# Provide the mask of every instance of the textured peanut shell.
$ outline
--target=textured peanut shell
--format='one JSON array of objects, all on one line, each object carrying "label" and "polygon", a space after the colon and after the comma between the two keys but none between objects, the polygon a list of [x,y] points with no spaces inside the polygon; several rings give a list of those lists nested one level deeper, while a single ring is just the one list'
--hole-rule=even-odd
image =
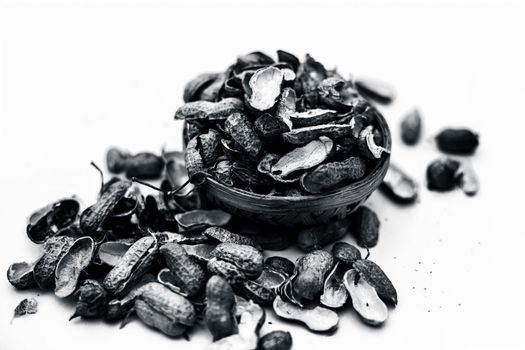
[{"label": "textured peanut shell", "polygon": [[26,262],[18,262],[10,265],[7,272],[7,279],[15,288],[19,289],[23,289],[31,287],[35,285],[35,279],[34,281],[33,271],[34,263],[30,264]]},{"label": "textured peanut shell", "polygon": [[171,323],[178,324],[190,327],[194,325],[196,321],[196,313],[194,307],[190,301],[184,297],[171,291],[171,290],[163,286],[152,289],[145,289],[135,302],[135,304],[139,300],[144,302],[153,310],[167,318]]},{"label": "textured peanut shell", "polygon": [[61,298],[67,297],[75,291],[81,272],[91,264],[94,253],[95,243],[91,237],[83,237],[76,240],[65,255],[62,257],[57,265],[55,273],[55,295]]},{"label": "textured peanut shell", "polygon": [[384,323],[388,317],[388,310],[385,304],[382,302],[373,286],[368,283],[366,279],[362,278],[357,278],[358,272],[354,270],[349,270],[344,275],[343,280],[346,288],[351,298],[353,307],[365,323],[375,326],[378,326]]},{"label": "textured peanut shell", "polygon": [[134,282],[144,274],[151,265],[156,257],[157,249],[157,243],[154,237],[148,236],[140,239],[131,246],[118,263],[108,274],[103,281],[104,288],[112,295],[122,295],[132,286]]},{"label": "textured peanut shell", "polygon": [[190,297],[197,295],[204,288],[206,280],[206,274],[202,267],[191,258],[180,244],[174,242],[163,245],[160,249],[160,252],[164,257],[167,266],[170,271],[177,282],[177,285]]},{"label": "textured peanut shell", "polygon": [[116,205],[124,196],[131,186],[131,181],[119,181],[114,183],[105,191],[102,194],[96,203],[82,212],[80,219],[80,229],[87,235],[94,233],[102,224]]},{"label": "textured peanut shell", "polygon": [[226,98],[218,102],[201,101],[189,102],[178,108],[175,114],[175,119],[183,119],[190,123],[206,121],[212,122],[217,121],[224,120],[233,113],[244,111],[244,104],[239,98]]},{"label": "textured peanut shell", "polygon": [[315,250],[300,258],[296,265],[296,270],[297,274],[292,282],[294,294],[301,300],[303,299],[312,300],[321,292],[326,274],[332,269],[334,261],[332,256],[330,253],[323,250]]},{"label": "textured peanut shell", "polygon": [[338,242],[333,245],[332,249],[332,253],[334,257],[335,261],[339,261],[345,265],[345,267],[350,268],[356,260],[361,259],[361,254],[357,247],[351,244],[344,242]]},{"label": "textured peanut shell", "polygon": [[302,188],[308,192],[314,194],[332,190],[342,183],[348,181],[356,181],[364,177],[366,172],[366,163],[361,157],[350,157],[345,160],[340,162],[333,162],[322,164],[310,172],[304,174],[300,180]]},{"label": "textured peanut shell", "polygon": [[225,261],[232,263],[248,276],[257,276],[262,272],[264,259],[262,253],[252,246],[233,243],[220,243],[212,253],[212,256]]},{"label": "textured peanut shell", "polygon": [[55,236],[57,237],[52,237],[47,240],[44,245],[44,255],[38,260],[33,269],[33,276],[40,289],[50,289],[54,288],[55,282],[55,273],[56,267],[63,255],[67,253],[72,244],[74,243],[75,239],[67,236]]},{"label": "textured peanut shell", "polygon": [[198,136],[198,141],[200,145],[200,152],[202,156],[204,166],[209,167],[214,165],[220,153],[221,147],[220,139],[221,140],[220,134],[216,130],[210,129],[207,134],[202,134]]},{"label": "textured peanut shell", "polygon": [[226,280],[218,276],[211,276],[206,285],[206,300],[205,323],[212,335],[214,341],[238,333],[238,329],[237,322],[235,318],[235,296],[232,289]]},{"label": "textured peanut shell", "polygon": [[259,250],[262,250],[259,244],[249,237],[244,236],[239,234],[233,233],[221,227],[215,227],[210,227],[205,230],[204,234],[222,243],[233,243],[245,245],[249,245]]},{"label": "textured peanut shell", "polygon": [[187,172],[189,177],[191,177],[197,173],[202,171],[204,168],[204,161],[200,152],[198,148],[198,136],[196,136],[187,143],[185,153],[185,161]]},{"label": "textured peanut shell", "polygon": [[397,292],[395,288],[390,280],[380,267],[375,263],[373,261],[360,259],[354,262],[353,266],[356,271],[360,274],[360,276],[367,280],[375,289],[380,298],[389,303],[396,305],[398,301]]},{"label": "textured peanut shell", "polygon": [[245,114],[235,113],[228,117],[225,123],[225,130],[242,148],[250,157],[258,157],[262,150],[263,145],[252,123]]}]

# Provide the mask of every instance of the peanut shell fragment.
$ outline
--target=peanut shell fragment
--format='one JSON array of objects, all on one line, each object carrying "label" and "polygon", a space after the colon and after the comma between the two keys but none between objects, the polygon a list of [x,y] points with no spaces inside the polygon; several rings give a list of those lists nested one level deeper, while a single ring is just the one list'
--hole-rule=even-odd
[{"label": "peanut shell fragment", "polygon": [[211,252],[212,256],[230,263],[238,267],[242,272],[248,276],[257,276],[262,272],[264,259],[262,253],[252,246],[233,243],[221,243]]},{"label": "peanut shell fragment", "polygon": [[280,69],[273,67],[267,67],[257,70],[249,80],[249,87],[251,91],[249,95],[248,102],[251,107],[260,111],[265,111],[273,107],[276,102],[277,97],[281,94],[281,85],[284,78],[284,74]]},{"label": "peanut shell fragment", "polygon": [[102,243],[98,248],[97,253],[97,258],[103,263],[113,267],[117,265],[120,260],[131,246],[132,244],[127,242],[111,241]]},{"label": "peanut shell fragment", "polygon": [[398,301],[397,292],[391,281],[383,271],[377,264],[370,260],[360,259],[353,263],[353,267],[360,275],[360,276],[367,280],[368,283],[374,287],[378,294],[380,298],[384,300],[384,301],[393,305],[396,305]]},{"label": "peanut shell fragment", "polygon": [[53,289],[55,286],[55,273],[56,267],[60,260],[67,252],[71,246],[75,241],[75,239],[67,236],[55,236],[57,237],[52,237],[47,240],[44,245],[44,254],[37,262],[33,268],[33,276],[39,288],[44,289]]},{"label": "peanut shell fragment", "polygon": [[373,286],[369,284],[365,278],[359,278],[358,272],[354,270],[350,270],[345,273],[343,280],[346,287],[351,298],[353,307],[365,323],[374,326],[378,326],[384,323],[388,317],[388,310],[385,304],[382,302]]},{"label": "peanut shell fragment", "polygon": [[91,264],[94,255],[95,243],[91,237],[83,237],[76,240],[66,253],[60,260],[57,265],[55,273],[55,295],[61,298],[67,297],[75,291],[81,272]]},{"label": "peanut shell fragment", "polygon": [[383,147],[377,144],[374,139],[374,128],[370,125],[362,130],[359,136],[359,146],[362,155],[369,159],[380,159],[383,154],[390,154],[390,151]]},{"label": "peanut shell fragment", "polygon": [[203,209],[199,209],[195,210],[189,211],[182,213],[176,214],[175,219],[177,223],[181,228],[185,229],[189,229],[196,226],[223,226],[227,224],[230,220],[232,216],[228,213],[218,209],[205,210]]},{"label": "peanut shell fragment", "polygon": [[329,309],[318,306],[312,309],[302,308],[282,300],[280,296],[277,296],[273,303],[273,309],[277,316],[288,320],[297,321],[303,323],[311,330],[315,332],[327,332],[332,331],[337,328],[339,320],[338,314]]},{"label": "peanut shell fragment", "polygon": [[352,134],[352,126],[347,124],[335,125],[337,124],[328,124],[324,125],[319,125],[299,128],[293,129],[290,131],[282,134],[283,140],[291,144],[302,145],[306,144],[313,140],[317,139],[321,136],[325,136],[331,139],[336,139],[348,136]]},{"label": "peanut shell fragment", "polygon": [[326,278],[324,286],[323,293],[320,297],[320,302],[324,305],[330,308],[339,308],[343,306],[346,302],[348,298],[348,293],[346,288],[343,282],[344,269],[340,262],[336,262],[332,270]]},{"label": "peanut shell fragment", "polygon": [[242,112],[244,109],[244,104],[240,99],[231,97],[217,102],[201,101],[189,102],[178,108],[175,114],[175,119],[181,119],[185,120],[189,123],[202,123],[225,120],[229,116],[234,113]]},{"label": "peanut shell fragment", "polygon": [[26,315],[38,313],[38,303],[36,299],[31,297],[32,298],[26,298],[21,301],[15,308],[14,310],[13,319],[16,318]]},{"label": "peanut shell fragment", "polygon": [[206,350],[231,350],[235,349],[242,350],[256,350],[258,342],[258,334],[261,326],[265,319],[265,311],[259,306],[250,301],[244,308],[240,317],[239,328],[239,333],[220,339],[206,347]]},{"label": "peanut shell fragment", "polygon": [[312,168],[318,165],[327,159],[327,158],[332,152],[334,148],[333,141],[327,137],[322,136],[317,140],[313,140],[304,146],[296,148],[283,156],[271,167],[271,174],[280,176],[280,177],[285,178],[291,174],[298,171]]},{"label": "peanut shell fragment", "polygon": [[361,254],[357,247],[351,244],[344,242],[338,242],[333,245],[332,249],[332,253],[336,262],[341,262],[347,268],[351,268],[356,260],[361,259]]},{"label": "peanut shell fragment", "polygon": [[249,237],[239,234],[233,233],[221,227],[213,226],[206,229],[203,233],[208,236],[221,243],[233,243],[251,246],[259,250],[262,250],[259,244],[255,241]]},{"label": "peanut shell fragment", "polygon": [[416,182],[408,175],[400,169],[397,165],[390,163],[389,168],[380,188],[387,195],[396,202],[401,203],[412,203],[417,199],[418,193],[418,187]]},{"label": "peanut shell fragment", "polygon": [[366,163],[361,157],[350,157],[340,162],[331,162],[322,164],[311,171],[302,175],[300,182],[303,189],[308,192],[314,194],[332,190],[344,182],[352,182],[357,181],[364,177],[366,170]]},{"label": "peanut shell fragment", "polygon": [[97,318],[104,317],[106,314],[108,306],[107,293],[98,281],[89,279],[84,281],[83,281],[78,290],[79,295],[75,312],[70,319],[71,320],[77,317],[90,318]]},{"label": "peanut shell fragment", "polygon": [[7,278],[9,282],[13,286],[18,289],[24,289],[32,287],[36,285],[36,283],[33,275],[33,271],[34,263],[18,262],[10,265],[7,272]]}]

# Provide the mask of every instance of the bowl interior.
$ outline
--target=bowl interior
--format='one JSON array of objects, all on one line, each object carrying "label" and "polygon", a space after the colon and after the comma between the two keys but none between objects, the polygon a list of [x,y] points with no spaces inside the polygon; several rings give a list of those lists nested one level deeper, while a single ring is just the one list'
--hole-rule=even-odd
[{"label": "bowl interior", "polygon": [[[386,169],[388,168],[390,155],[388,153],[380,159],[366,177],[358,181],[321,194],[297,196],[276,196],[253,193],[239,188],[226,186],[209,176],[207,183],[212,187],[226,193],[230,193],[240,200],[245,200],[254,201],[254,204],[262,202],[279,206],[283,201],[289,203],[301,203],[306,207],[318,201],[334,199],[334,195],[340,194],[344,194],[350,197],[358,199],[363,191],[365,187],[372,187],[371,192],[379,186],[383,179],[386,173]],[[380,130],[382,137],[382,146],[391,152],[391,134],[387,123],[383,116],[378,111],[376,121],[376,127]]]}]

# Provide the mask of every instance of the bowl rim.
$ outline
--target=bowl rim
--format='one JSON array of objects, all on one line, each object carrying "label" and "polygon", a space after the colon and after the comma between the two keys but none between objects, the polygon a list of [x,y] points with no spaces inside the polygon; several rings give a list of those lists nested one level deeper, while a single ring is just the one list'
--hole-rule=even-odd
[{"label": "bowl rim", "polygon": [[295,202],[299,203],[303,202],[306,204],[316,200],[324,200],[332,198],[335,194],[352,193],[350,192],[358,193],[365,186],[383,173],[384,168],[388,166],[390,158],[392,143],[390,129],[383,115],[374,106],[375,112],[376,120],[382,135],[383,147],[388,150],[388,154],[382,157],[373,169],[367,176],[360,180],[324,193],[296,196],[279,196],[255,193],[231,186],[228,186],[218,181],[212,177],[206,177],[206,180],[202,186],[210,185],[224,192],[229,192],[237,196],[252,200],[261,200],[267,203]]}]

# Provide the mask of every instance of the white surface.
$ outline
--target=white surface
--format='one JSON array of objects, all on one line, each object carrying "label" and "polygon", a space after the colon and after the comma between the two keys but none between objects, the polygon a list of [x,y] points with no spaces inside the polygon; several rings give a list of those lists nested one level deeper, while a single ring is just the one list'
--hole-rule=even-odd
[{"label": "white surface", "polygon": [[[39,250],[25,236],[25,219],[31,211],[59,197],[76,193],[90,205],[100,184],[97,173],[88,166],[91,159],[103,165],[104,150],[114,144],[137,150],[159,151],[162,145],[180,146],[180,130],[171,117],[180,103],[185,81],[204,71],[223,70],[239,54],[259,49],[271,53],[280,48],[299,54],[309,53],[328,66],[337,65],[342,72],[381,78],[396,86],[399,96],[394,105],[383,109],[394,135],[393,159],[422,182],[420,204],[405,208],[393,205],[380,194],[374,194],[368,204],[377,211],[382,221],[380,244],[372,250],[371,258],[382,265],[397,287],[400,302],[383,328],[374,329],[364,326],[349,308],[342,312],[339,331],[330,337],[308,333],[299,327],[275,321],[271,311],[262,332],[279,329],[292,330],[295,349],[331,348],[336,349],[496,349],[524,347],[524,209],[523,125],[524,71],[523,14],[518,2],[360,2],[350,4],[322,2],[200,3],[96,1],[51,2],[2,1],[0,6],[1,66],[0,182],[4,188],[0,203],[1,242],[0,247],[0,270],[5,271],[11,262],[35,258]],[[39,294],[40,313],[9,323],[17,301],[35,292],[16,292],[2,276],[0,283],[0,349],[181,349],[202,349],[211,339],[203,328],[193,333],[191,342],[171,340],[134,321],[123,329],[100,322],[67,321],[73,308],[48,294]],[[482,191],[472,199],[457,191],[446,194],[428,192],[423,184],[426,165],[439,154],[430,139],[441,127],[466,125],[481,132],[481,146],[472,160],[481,180]],[[402,114],[414,106],[420,106],[424,119],[424,141],[411,149],[400,142],[398,124]]]}]

